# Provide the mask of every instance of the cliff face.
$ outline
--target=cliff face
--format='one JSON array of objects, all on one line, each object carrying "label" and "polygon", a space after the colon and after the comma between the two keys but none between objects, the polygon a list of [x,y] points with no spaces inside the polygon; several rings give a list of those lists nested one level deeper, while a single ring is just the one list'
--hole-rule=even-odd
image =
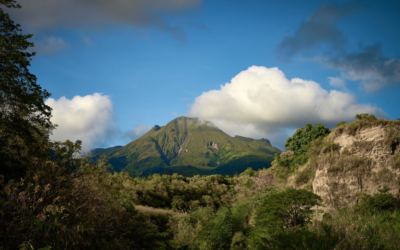
[{"label": "cliff face", "polygon": [[328,209],[334,209],[348,207],[358,202],[358,193],[363,192],[371,195],[377,193],[379,188],[386,186],[392,190],[388,191],[399,198],[400,186],[400,121],[375,120],[377,121],[363,121],[356,123],[345,125],[334,129],[331,133],[321,144],[314,147],[314,155],[306,167],[307,168],[315,169],[315,175],[312,182],[312,188],[314,193],[320,195]]}]

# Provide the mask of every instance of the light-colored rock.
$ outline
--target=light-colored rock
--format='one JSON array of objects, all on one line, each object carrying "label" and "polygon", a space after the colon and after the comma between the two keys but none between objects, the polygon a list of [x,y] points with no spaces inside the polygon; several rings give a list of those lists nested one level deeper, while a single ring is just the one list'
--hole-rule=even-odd
[{"label": "light-colored rock", "polygon": [[348,207],[358,203],[358,193],[363,192],[371,195],[378,193],[378,189],[387,186],[392,189],[388,191],[399,198],[400,184],[400,126],[390,126],[386,124],[367,127],[357,131],[352,135],[345,133],[340,134],[332,132],[325,140],[326,144],[330,141],[338,146],[339,150],[331,150],[320,154],[317,159],[317,165],[318,165],[312,185],[314,193],[320,195],[328,209],[329,210]]}]

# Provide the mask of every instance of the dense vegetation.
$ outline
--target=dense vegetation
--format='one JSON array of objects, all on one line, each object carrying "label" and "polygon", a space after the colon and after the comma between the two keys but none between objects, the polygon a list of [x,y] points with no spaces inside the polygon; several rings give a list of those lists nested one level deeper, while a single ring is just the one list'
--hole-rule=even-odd
[{"label": "dense vegetation", "polygon": [[[217,175],[186,177],[177,174],[169,175],[154,174],[148,177],[133,177],[126,173],[109,173],[105,157],[96,163],[89,163],[87,159],[76,157],[80,149],[80,142],[73,143],[68,141],[64,143],[49,143],[42,146],[46,149],[54,149],[54,156],[46,160],[35,159],[23,178],[6,183],[1,181],[1,205],[0,233],[1,249],[148,249],[397,249],[400,242],[400,201],[393,196],[385,186],[374,195],[360,194],[359,203],[353,207],[336,211],[331,214],[325,213],[322,220],[314,220],[321,205],[321,198],[306,189],[291,188],[284,182],[291,176],[297,175],[289,169],[294,168],[293,162],[297,162],[297,168],[304,164],[304,155],[292,155],[285,160],[275,161],[273,168],[256,171],[250,168],[238,175],[232,176]],[[307,153],[307,157],[313,158],[314,147],[322,149],[320,140],[315,140]]]},{"label": "dense vegetation", "polygon": [[[47,139],[54,126],[46,119],[48,110],[42,99],[49,95],[34,83],[17,81],[18,74],[1,79],[1,128],[0,217],[0,249],[183,249],[397,249],[400,244],[400,201],[392,195],[387,187],[382,187],[375,195],[360,194],[358,204],[353,207],[339,210],[331,214],[325,213],[322,220],[315,220],[321,206],[321,198],[310,191],[307,185],[312,178],[315,167],[300,172],[296,171],[323,151],[335,150],[335,145],[321,139],[329,132],[322,126],[316,126],[317,136],[311,136],[306,147],[300,146],[301,152],[288,151],[276,156],[272,168],[255,171],[250,167],[238,175],[197,175],[189,178],[178,174],[166,175],[154,174],[147,177],[132,177],[128,172],[112,173],[106,159],[100,157],[95,164],[80,155],[81,141],[51,142]],[[5,61],[18,64],[25,54],[17,53],[22,47],[10,46],[14,44],[26,44],[27,35],[16,37],[4,27],[14,27],[2,8],[0,13],[2,50],[1,63]],[[355,116],[358,120],[350,124],[342,123],[331,133],[353,132],[371,122],[386,123],[367,113]],[[14,131],[12,125],[22,119],[28,126]],[[38,120],[28,112],[36,114],[42,109],[45,120]],[[294,178],[297,186],[305,185],[301,189],[288,186],[289,178]],[[7,7],[15,6],[15,0],[0,0]],[[306,126],[305,135],[310,131],[314,134],[312,126]],[[5,76],[5,67],[1,66],[1,77]]]}]

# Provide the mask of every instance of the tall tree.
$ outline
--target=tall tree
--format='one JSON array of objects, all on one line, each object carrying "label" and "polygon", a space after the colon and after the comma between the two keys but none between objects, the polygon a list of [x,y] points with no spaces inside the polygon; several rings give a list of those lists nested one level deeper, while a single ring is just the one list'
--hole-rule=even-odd
[{"label": "tall tree", "polygon": [[310,142],[320,137],[322,137],[322,138],[326,136],[331,132],[329,128],[323,126],[325,125],[321,124],[316,124],[314,128],[311,124],[307,124],[304,128],[300,128],[294,133],[292,137],[287,138],[286,144],[284,145],[287,150],[291,150],[292,151],[297,155],[305,154],[307,151],[309,147]]},{"label": "tall tree", "polygon": [[21,176],[25,170],[30,158],[39,152],[38,141],[48,138],[49,132],[54,126],[50,123],[51,112],[51,108],[44,103],[45,99],[51,96],[49,93],[41,88],[36,82],[37,78],[33,74],[29,73],[28,66],[30,66],[30,58],[37,53],[32,53],[22,52],[29,47],[34,47],[33,43],[26,41],[34,35],[31,34],[27,35],[17,34],[17,32],[22,31],[19,24],[14,24],[9,15],[4,12],[3,7],[12,8],[22,8],[15,0],[0,0],[0,39],[0,150],[0,161],[1,163],[0,174],[5,174],[7,179]]}]

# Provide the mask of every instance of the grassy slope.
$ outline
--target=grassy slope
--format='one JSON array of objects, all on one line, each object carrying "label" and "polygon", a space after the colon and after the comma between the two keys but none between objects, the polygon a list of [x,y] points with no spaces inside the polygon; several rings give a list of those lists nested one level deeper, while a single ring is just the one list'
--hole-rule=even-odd
[{"label": "grassy slope", "polygon": [[[219,129],[206,122],[201,122],[193,118],[179,117],[162,127],[156,126],[140,138],[130,143],[123,147],[104,153],[110,158],[110,162],[116,171],[127,171],[134,176],[165,172],[167,168],[171,168],[173,172],[183,171],[182,167],[192,166],[198,169],[198,172],[192,168],[190,172],[194,174],[209,173],[216,173],[233,174],[237,172],[241,172],[250,166],[256,169],[264,167],[269,167],[275,153],[280,153],[279,149],[272,147],[268,140],[264,139],[258,140],[237,136],[232,138]],[[94,158],[99,157],[96,154]]]},{"label": "grassy slope", "polygon": [[90,153],[91,155],[100,154],[108,152],[113,151],[122,147],[123,146],[113,146],[115,147],[105,148],[96,148],[92,150],[91,151]]}]

